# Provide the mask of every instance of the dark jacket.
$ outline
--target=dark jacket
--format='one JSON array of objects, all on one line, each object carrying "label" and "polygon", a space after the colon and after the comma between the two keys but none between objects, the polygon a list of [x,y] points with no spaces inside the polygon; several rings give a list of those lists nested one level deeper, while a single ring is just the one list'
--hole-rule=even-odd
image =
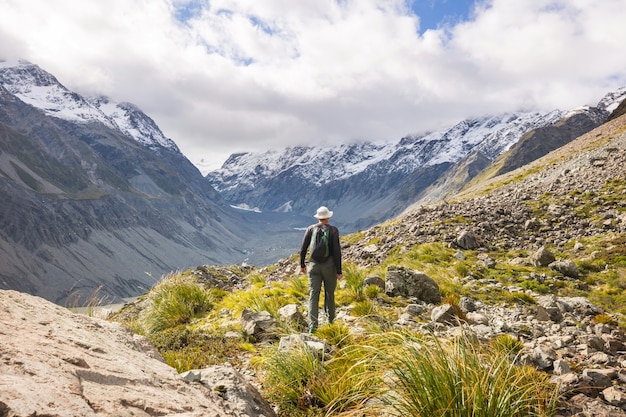
[{"label": "dark jacket", "polygon": [[[338,276],[342,274],[342,269],[341,248],[339,240],[339,232],[337,227],[327,224],[330,229],[329,251],[330,255],[333,259]],[[319,222],[308,227],[304,235],[300,250],[300,264],[301,268],[306,268],[305,259],[311,243],[313,229],[321,224]]]}]

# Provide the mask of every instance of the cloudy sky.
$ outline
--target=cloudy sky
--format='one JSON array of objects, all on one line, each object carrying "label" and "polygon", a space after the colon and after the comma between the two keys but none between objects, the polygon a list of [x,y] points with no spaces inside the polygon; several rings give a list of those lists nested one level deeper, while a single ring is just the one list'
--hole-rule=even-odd
[{"label": "cloudy sky", "polygon": [[396,141],[405,135],[447,127],[465,118],[508,111],[566,109],[596,104],[605,93],[626,85],[626,7],[625,0],[151,0],[0,0],[0,57],[27,59],[53,74],[68,88],[86,95],[104,94],[119,102],[128,100],[144,110],[201,170],[218,168],[231,153],[306,144],[322,145],[359,140]]}]

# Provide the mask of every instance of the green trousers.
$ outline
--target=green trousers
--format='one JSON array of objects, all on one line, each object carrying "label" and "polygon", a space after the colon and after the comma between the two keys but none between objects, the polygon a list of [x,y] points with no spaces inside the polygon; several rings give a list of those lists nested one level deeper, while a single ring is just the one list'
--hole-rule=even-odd
[{"label": "green trousers", "polygon": [[309,329],[311,332],[318,328],[319,301],[322,285],[324,286],[324,310],[327,316],[329,324],[333,322],[335,317],[335,299],[334,295],[337,283],[337,271],[332,256],[323,262],[317,262],[311,259],[308,266],[309,288],[309,299],[308,312]]}]

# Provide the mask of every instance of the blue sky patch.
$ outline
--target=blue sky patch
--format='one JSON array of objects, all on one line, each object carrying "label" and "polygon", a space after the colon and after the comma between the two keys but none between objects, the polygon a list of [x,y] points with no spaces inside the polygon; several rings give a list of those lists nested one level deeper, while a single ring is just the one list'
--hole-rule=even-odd
[{"label": "blue sky patch", "polygon": [[460,22],[468,20],[476,0],[414,0],[411,5],[411,9],[416,15],[420,17],[420,33],[424,33],[427,29],[436,29],[441,26],[448,25],[453,25]]}]

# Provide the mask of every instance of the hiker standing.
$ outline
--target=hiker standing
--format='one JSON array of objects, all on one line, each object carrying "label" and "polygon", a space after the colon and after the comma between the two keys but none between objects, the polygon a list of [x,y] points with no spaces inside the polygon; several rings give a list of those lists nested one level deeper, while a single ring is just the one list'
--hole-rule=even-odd
[{"label": "hiker standing", "polygon": [[[324,285],[324,307],[329,323],[333,323],[335,316],[335,300],[334,295],[338,279],[342,279],[342,268],[341,249],[339,239],[339,233],[338,228],[329,224],[329,219],[334,213],[324,206],[320,206],[314,216],[319,222],[308,227],[304,235],[300,251],[300,261],[301,273],[307,272],[305,260],[309,246],[311,250],[308,268],[309,286],[309,333],[313,333],[318,328],[318,320],[319,300],[322,284]],[[325,246],[325,250],[321,250],[322,254],[317,256],[316,243]]]}]

